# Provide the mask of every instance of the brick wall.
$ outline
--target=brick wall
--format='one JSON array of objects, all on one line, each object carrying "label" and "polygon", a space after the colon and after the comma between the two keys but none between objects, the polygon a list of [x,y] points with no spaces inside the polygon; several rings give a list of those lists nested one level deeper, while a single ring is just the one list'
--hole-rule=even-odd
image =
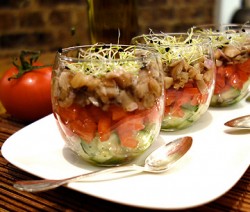
[{"label": "brick wall", "polygon": [[[87,43],[89,41],[89,37],[87,33],[88,29],[87,12],[86,14],[87,6],[85,0],[0,0],[0,56],[17,54],[15,53],[20,49],[39,49],[43,51],[53,51],[61,46],[67,46],[75,44],[77,39],[81,38],[83,43]],[[72,37],[71,32],[72,27],[78,28],[76,36]]]},{"label": "brick wall", "polygon": [[213,23],[213,15],[215,0],[139,0],[138,3],[139,3],[138,12],[139,15],[138,19],[141,32],[148,31],[148,28],[154,29],[154,31],[173,32],[179,32],[187,29],[192,26],[196,25],[201,24]]},{"label": "brick wall", "polygon": [[[0,57],[6,57],[17,55],[20,49],[31,49],[42,50],[42,52],[50,51],[54,51],[60,47],[72,46],[78,43],[83,44],[90,43],[90,37],[88,33],[87,0],[0,0]],[[206,23],[213,23],[214,0],[138,0],[138,17],[139,33],[148,33],[150,28],[156,32],[160,31],[171,32],[175,32],[184,31],[191,26]],[[76,33],[72,37],[72,32]]]}]

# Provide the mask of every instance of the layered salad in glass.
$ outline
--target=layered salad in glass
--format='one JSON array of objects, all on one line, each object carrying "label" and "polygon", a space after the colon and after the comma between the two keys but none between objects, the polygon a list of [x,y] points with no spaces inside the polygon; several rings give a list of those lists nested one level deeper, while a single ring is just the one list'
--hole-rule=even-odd
[{"label": "layered salad in glass", "polygon": [[211,39],[213,47],[216,64],[216,82],[214,91],[210,105],[216,107],[223,107],[232,105],[238,102],[244,98],[249,91],[250,79],[250,25],[244,24],[245,25],[232,24],[230,25],[206,25],[194,27],[195,33],[199,33],[207,36]]},{"label": "layered salad in glass", "polygon": [[138,36],[132,39],[132,44],[142,45],[146,45],[155,49],[160,53],[163,65],[165,94],[165,104],[164,117],[162,123],[161,129],[165,131],[172,131],[186,128],[190,126],[200,118],[208,109],[214,87],[214,65],[213,54],[210,41],[204,37],[194,36],[192,34],[184,33],[168,34],[162,33],[158,34],[150,33],[150,34]]},{"label": "layered salad in glass", "polygon": [[164,107],[164,97],[162,64],[156,53],[146,48],[131,45],[125,46],[117,44],[97,45],[68,48],[58,52],[53,71],[52,94],[52,98],[53,110],[60,129],[67,144],[71,149],[87,161],[100,166],[112,166],[127,163],[134,159],[150,147],[159,134]]}]

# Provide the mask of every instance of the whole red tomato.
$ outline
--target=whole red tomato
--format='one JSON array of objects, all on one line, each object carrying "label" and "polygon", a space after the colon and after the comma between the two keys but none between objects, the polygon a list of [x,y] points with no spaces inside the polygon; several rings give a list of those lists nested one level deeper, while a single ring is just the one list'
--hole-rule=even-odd
[{"label": "whole red tomato", "polygon": [[15,118],[27,122],[32,122],[49,114],[52,112],[51,95],[51,79],[52,67],[47,66],[47,67],[42,66],[42,64],[31,60],[31,63],[29,63],[22,61],[20,67],[15,66],[5,72],[3,76],[0,80],[0,100],[8,113]]}]

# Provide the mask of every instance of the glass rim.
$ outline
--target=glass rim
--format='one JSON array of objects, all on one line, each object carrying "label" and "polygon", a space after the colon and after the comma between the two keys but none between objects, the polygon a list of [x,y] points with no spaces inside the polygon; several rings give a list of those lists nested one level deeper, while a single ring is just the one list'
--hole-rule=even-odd
[{"label": "glass rim", "polygon": [[[205,24],[193,26],[192,29],[210,30],[212,31],[211,36],[216,35],[218,35],[217,36],[222,34],[229,35],[237,34],[242,33],[248,33],[242,29],[247,29],[250,33],[250,24],[247,23],[243,24],[231,23],[233,24]],[[199,34],[199,32],[194,32],[194,34]],[[234,32],[232,30],[238,30]]]},{"label": "glass rim", "polygon": [[[134,37],[131,39],[131,42],[139,38],[148,37],[161,37],[165,38],[169,36],[169,37],[180,36],[186,36],[185,38],[191,37],[190,38],[190,40],[197,38],[201,38],[201,41],[196,43],[190,42],[192,43],[182,43],[185,41],[176,42],[178,43],[162,44],[158,44],[165,47],[185,47],[184,44],[187,46],[196,46],[208,44],[210,45],[211,43],[211,39],[205,35],[196,33],[180,32],[176,32],[167,33],[163,32],[161,33],[155,33],[149,34],[151,33],[146,34],[142,34]],[[134,45],[146,46],[151,47],[149,44],[143,43],[139,43]],[[178,40],[178,37],[177,38]]]},{"label": "glass rim", "polygon": [[[126,44],[117,44],[109,43],[111,44],[103,43],[98,44],[100,43],[96,44],[91,44],[72,46],[68,47],[59,49],[57,52],[57,57],[60,59],[70,62],[111,62],[134,61],[140,61],[146,59],[144,58],[156,57],[157,54],[158,56],[158,52],[153,48],[145,46],[134,45]],[[121,47],[132,47],[129,49],[140,50],[144,50],[151,54],[136,56],[137,55],[133,54],[134,57],[129,58],[111,58],[95,59],[93,58],[89,59],[77,57],[69,56],[68,56],[64,54],[74,51],[78,51],[76,50],[87,48],[85,49],[90,49],[95,46],[98,47],[108,46]]]},{"label": "glass rim", "polygon": [[214,27],[236,27],[243,26],[241,27],[247,26],[245,27],[250,27],[250,23],[242,23],[244,24],[240,23],[242,24],[238,23],[229,23],[225,24],[206,24],[196,25],[192,27],[199,27],[203,26],[203,27],[207,26]]}]

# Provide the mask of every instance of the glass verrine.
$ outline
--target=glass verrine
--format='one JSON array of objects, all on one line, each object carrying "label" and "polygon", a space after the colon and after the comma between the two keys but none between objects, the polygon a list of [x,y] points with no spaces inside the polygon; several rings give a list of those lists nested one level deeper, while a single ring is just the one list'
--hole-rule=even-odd
[{"label": "glass verrine", "polygon": [[244,98],[248,92],[249,87],[250,83],[250,25],[246,24],[241,25],[239,24],[232,24],[226,25],[207,25],[195,26],[193,29],[194,33],[198,33],[210,37],[213,45],[215,59],[216,65],[216,80],[214,92],[211,101],[210,106],[217,107],[223,107],[232,105],[238,102]]},{"label": "glass verrine", "polygon": [[173,131],[186,128],[190,126],[200,118],[208,109],[214,87],[214,66],[213,53],[209,39],[199,36],[192,36],[192,34],[183,33],[157,34],[150,33],[152,34],[143,35],[133,38],[132,43],[134,44],[151,46],[160,53],[163,65],[165,93],[165,106],[164,117],[162,123],[161,130],[168,131]]},{"label": "glass verrine", "polygon": [[159,134],[164,106],[163,74],[161,62],[156,53],[146,48],[137,47],[130,45],[109,44],[105,45],[96,45],[72,47],[64,49],[57,54],[53,71],[52,90],[52,97],[53,111],[57,120],[58,124],[66,143],[70,148],[84,159],[94,164],[102,166],[112,166],[127,163],[134,159],[148,149]]}]

